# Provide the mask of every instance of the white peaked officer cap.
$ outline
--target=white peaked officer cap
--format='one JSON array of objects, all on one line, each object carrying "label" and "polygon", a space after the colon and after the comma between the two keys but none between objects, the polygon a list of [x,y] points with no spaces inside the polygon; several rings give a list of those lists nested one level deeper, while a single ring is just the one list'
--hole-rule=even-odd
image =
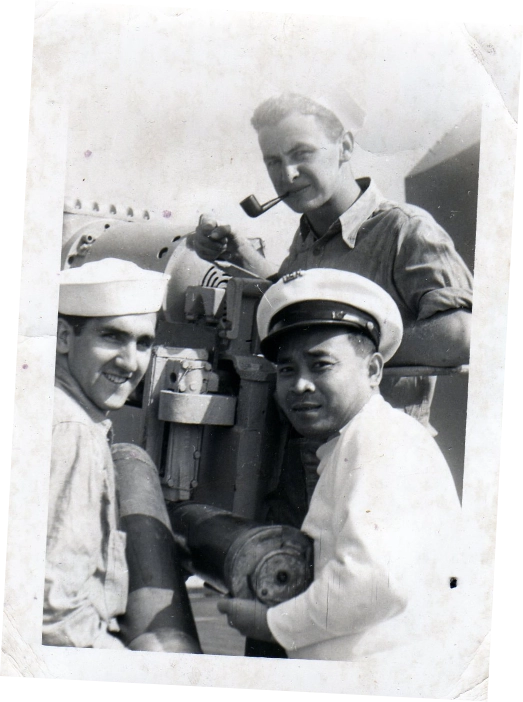
[{"label": "white peaked officer cap", "polygon": [[403,326],[398,307],[390,295],[380,286],[368,279],[354,273],[334,269],[316,268],[308,270],[300,270],[285,276],[267,290],[260,302],[257,313],[257,321],[262,353],[271,361],[276,359],[280,338],[291,330],[306,329],[321,325],[344,326],[362,332],[371,338],[386,362],[391,359],[401,343]]},{"label": "white peaked officer cap", "polygon": [[108,258],[87,263],[80,267],[63,270],[60,275],[59,314],[89,317],[100,317],[152,313],[161,309],[165,295],[169,276],[159,272],[144,270],[132,262],[114,258]]}]

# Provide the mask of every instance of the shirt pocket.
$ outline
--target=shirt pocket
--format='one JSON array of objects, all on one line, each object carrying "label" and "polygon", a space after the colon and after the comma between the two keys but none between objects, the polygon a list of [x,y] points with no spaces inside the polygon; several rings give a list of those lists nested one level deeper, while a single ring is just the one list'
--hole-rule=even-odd
[{"label": "shirt pocket", "polygon": [[124,613],[126,609],[128,596],[129,579],[127,562],[125,557],[126,541],[127,533],[116,530],[112,530],[109,537],[107,565],[107,571],[105,581],[105,597],[108,619]]}]

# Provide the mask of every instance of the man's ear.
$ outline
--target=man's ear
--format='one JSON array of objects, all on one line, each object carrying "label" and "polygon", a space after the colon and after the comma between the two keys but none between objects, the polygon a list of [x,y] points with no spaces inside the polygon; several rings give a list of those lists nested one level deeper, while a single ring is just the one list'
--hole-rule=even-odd
[{"label": "man's ear", "polygon": [[354,147],[354,137],[350,131],[345,131],[340,140],[340,163],[346,162],[350,160]]},{"label": "man's ear", "polygon": [[368,368],[370,384],[372,388],[378,387],[381,381],[383,373],[384,362],[383,358],[381,354],[375,351],[369,358]]},{"label": "man's ear", "polygon": [[63,355],[68,354],[71,347],[71,341],[74,334],[74,328],[64,319],[59,316],[57,327],[57,352]]}]

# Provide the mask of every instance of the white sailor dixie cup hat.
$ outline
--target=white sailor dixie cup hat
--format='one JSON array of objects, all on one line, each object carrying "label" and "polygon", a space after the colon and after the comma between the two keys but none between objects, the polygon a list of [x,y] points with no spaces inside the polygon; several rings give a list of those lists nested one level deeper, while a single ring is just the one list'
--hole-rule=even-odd
[{"label": "white sailor dixie cup hat", "polygon": [[321,325],[333,325],[349,327],[364,333],[374,341],[385,362],[391,359],[401,343],[403,328],[401,317],[397,305],[389,294],[377,284],[357,274],[335,269],[317,268],[287,274],[267,290],[260,302],[257,313],[257,322],[262,352],[270,360],[275,361],[281,336],[294,329],[304,329]]},{"label": "white sailor dixie cup hat", "polygon": [[144,270],[132,262],[114,258],[108,258],[87,263],[82,266],[61,271],[60,276],[59,313],[65,315],[91,317],[117,316],[158,312],[162,306],[170,276],[154,271]]},{"label": "white sailor dixie cup hat", "polygon": [[321,90],[317,90],[311,93],[307,93],[313,101],[327,109],[335,115],[345,129],[354,133],[358,131],[363,127],[365,120],[365,113],[348,92],[341,85],[331,86],[332,87],[323,86]]}]

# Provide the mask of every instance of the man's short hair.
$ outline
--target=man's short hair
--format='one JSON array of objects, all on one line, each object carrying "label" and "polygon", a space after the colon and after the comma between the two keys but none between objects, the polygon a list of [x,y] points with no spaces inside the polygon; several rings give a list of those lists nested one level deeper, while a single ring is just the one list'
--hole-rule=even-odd
[{"label": "man's short hair", "polygon": [[335,114],[325,107],[305,96],[295,93],[285,93],[281,95],[269,98],[257,107],[251,120],[252,127],[258,132],[263,128],[269,126],[275,126],[286,117],[295,112],[305,115],[312,115],[316,117],[323,127],[326,134],[332,141],[336,141],[345,131],[343,125]]},{"label": "man's short hair", "polygon": [[365,358],[377,352],[377,347],[375,341],[367,334],[363,332],[347,329],[347,335],[357,355],[363,358]]},{"label": "man's short hair", "polygon": [[67,315],[59,313],[57,318],[62,319],[68,323],[72,328],[75,336],[80,336],[86,324],[92,317],[79,316]]}]

